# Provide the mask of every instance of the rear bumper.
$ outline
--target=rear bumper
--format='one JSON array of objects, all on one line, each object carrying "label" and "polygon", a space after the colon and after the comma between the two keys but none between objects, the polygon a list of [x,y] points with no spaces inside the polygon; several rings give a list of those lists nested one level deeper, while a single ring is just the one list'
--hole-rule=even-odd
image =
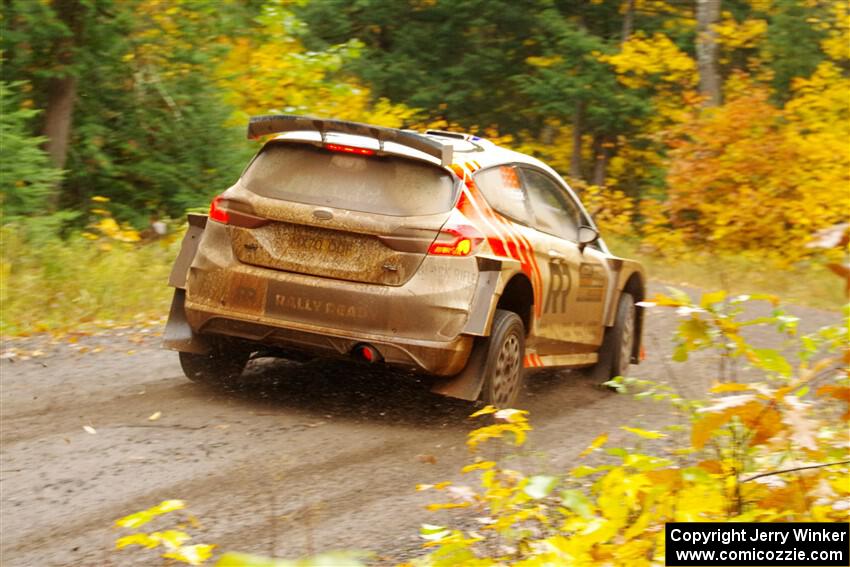
[{"label": "rear bumper", "polygon": [[426,256],[414,276],[401,286],[367,284],[281,271],[241,263],[233,255],[226,226],[209,222],[189,271],[186,286],[185,316],[194,333],[235,336],[267,344],[345,355],[358,343],[369,343],[379,350],[386,362],[418,368],[432,374],[444,376],[455,374],[464,368],[472,344],[472,337],[461,334],[468,323],[479,277],[476,258],[446,258]]},{"label": "rear bumper", "polygon": [[439,376],[450,376],[458,373],[464,368],[473,344],[473,337],[461,335],[450,341],[444,342],[405,339],[399,338],[390,340],[383,336],[351,333],[294,323],[270,325],[261,321],[246,320],[242,314],[223,310],[209,311],[187,305],[185,309],[186,318],[190,325],[197,333],[229,336],[248,340],[261,344],[329,356],[348,356],[357,345],[366,343],[377,349],[386,363],[415,369]]}]

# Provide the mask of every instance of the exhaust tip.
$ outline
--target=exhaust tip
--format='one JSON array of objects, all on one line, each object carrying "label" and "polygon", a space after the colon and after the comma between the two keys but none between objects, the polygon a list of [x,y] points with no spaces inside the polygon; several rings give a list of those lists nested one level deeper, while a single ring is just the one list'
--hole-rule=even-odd
[{"label": "exhaust tip", "polygon": [[355,358],[368,363],[373,363],[380,362],[382,359],[380,352],[372,346],[367,344],[362,344],[357,346],[353,349],[352,353]]}]

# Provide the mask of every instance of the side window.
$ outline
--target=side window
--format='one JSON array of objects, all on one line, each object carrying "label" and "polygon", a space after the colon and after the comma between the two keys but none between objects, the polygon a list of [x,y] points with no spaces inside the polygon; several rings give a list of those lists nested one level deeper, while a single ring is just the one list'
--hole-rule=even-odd
[{"label": "side window", "polygon": [[512,166],[504,165],[480,171],[474,175],[475,184],[481,190],[490,206],[497,211],[513,219],[526,224],[531,224],[531,218],[525,192],[520,182],[517,170]]},{"label": "side window", "polygon": [[535,225],[539,230],[573,241],[577,241],[577,231],[581,217],[581,213],[560,185],[544,173],[528,168],[523,168],[522,173],[527,193],[535,219]]}]

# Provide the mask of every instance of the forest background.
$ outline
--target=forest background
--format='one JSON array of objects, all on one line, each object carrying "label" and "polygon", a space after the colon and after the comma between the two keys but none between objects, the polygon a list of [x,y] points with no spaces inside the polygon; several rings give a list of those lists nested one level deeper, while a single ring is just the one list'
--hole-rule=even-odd
[{"label": "forest background", "polygon": [[801,302],[827,307],[841,305],[841,291],[822,265],[843,253],[814,247],[819,231],[846,221],[850,202],[850,20],[847,2],[828,0],[468,0],[9,0],[2,5],[0,151],[2,199],[2,334],[11,335],[150,320],[165,315],[170,295],[164,281],[177,250],[186,210],[205,210],[210,199],[233,183],[258,145],[244,139],[248,116],[271,113],[307,114],[419,129],[434,127],[471,132],[539,157],[556,168],[579,193],[616,253],[642,258],[656,278],[743,291],[764,288]]}]

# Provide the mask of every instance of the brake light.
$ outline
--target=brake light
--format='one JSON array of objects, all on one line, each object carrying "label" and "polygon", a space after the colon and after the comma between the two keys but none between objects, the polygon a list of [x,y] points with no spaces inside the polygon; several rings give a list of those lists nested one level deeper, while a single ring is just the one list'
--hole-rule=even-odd
[{"label": "brake light", "polygon": [[230,221],[228,211],[220,207],[220,204],[223,199],[224,198],[220,195],[214,198],[211,203],[209,213],[209,218],[216,221],[226,224]]},{"label": "brake light", "polygon": [[325,149],[332,151],[369,156],[374,155],[375,151],[371,149],[357,147],[337,144],[328,143],[324,145]]},{"label": "brake light", "polygon": [[[465,223],[469,221],[456,210],[441,231],[441,235],[430,245],[428,253],[432,255],[449,256],[468,256],[474,252],[485,238],[475,227]],[[450,239],[443,238],[448,235]]]}]

